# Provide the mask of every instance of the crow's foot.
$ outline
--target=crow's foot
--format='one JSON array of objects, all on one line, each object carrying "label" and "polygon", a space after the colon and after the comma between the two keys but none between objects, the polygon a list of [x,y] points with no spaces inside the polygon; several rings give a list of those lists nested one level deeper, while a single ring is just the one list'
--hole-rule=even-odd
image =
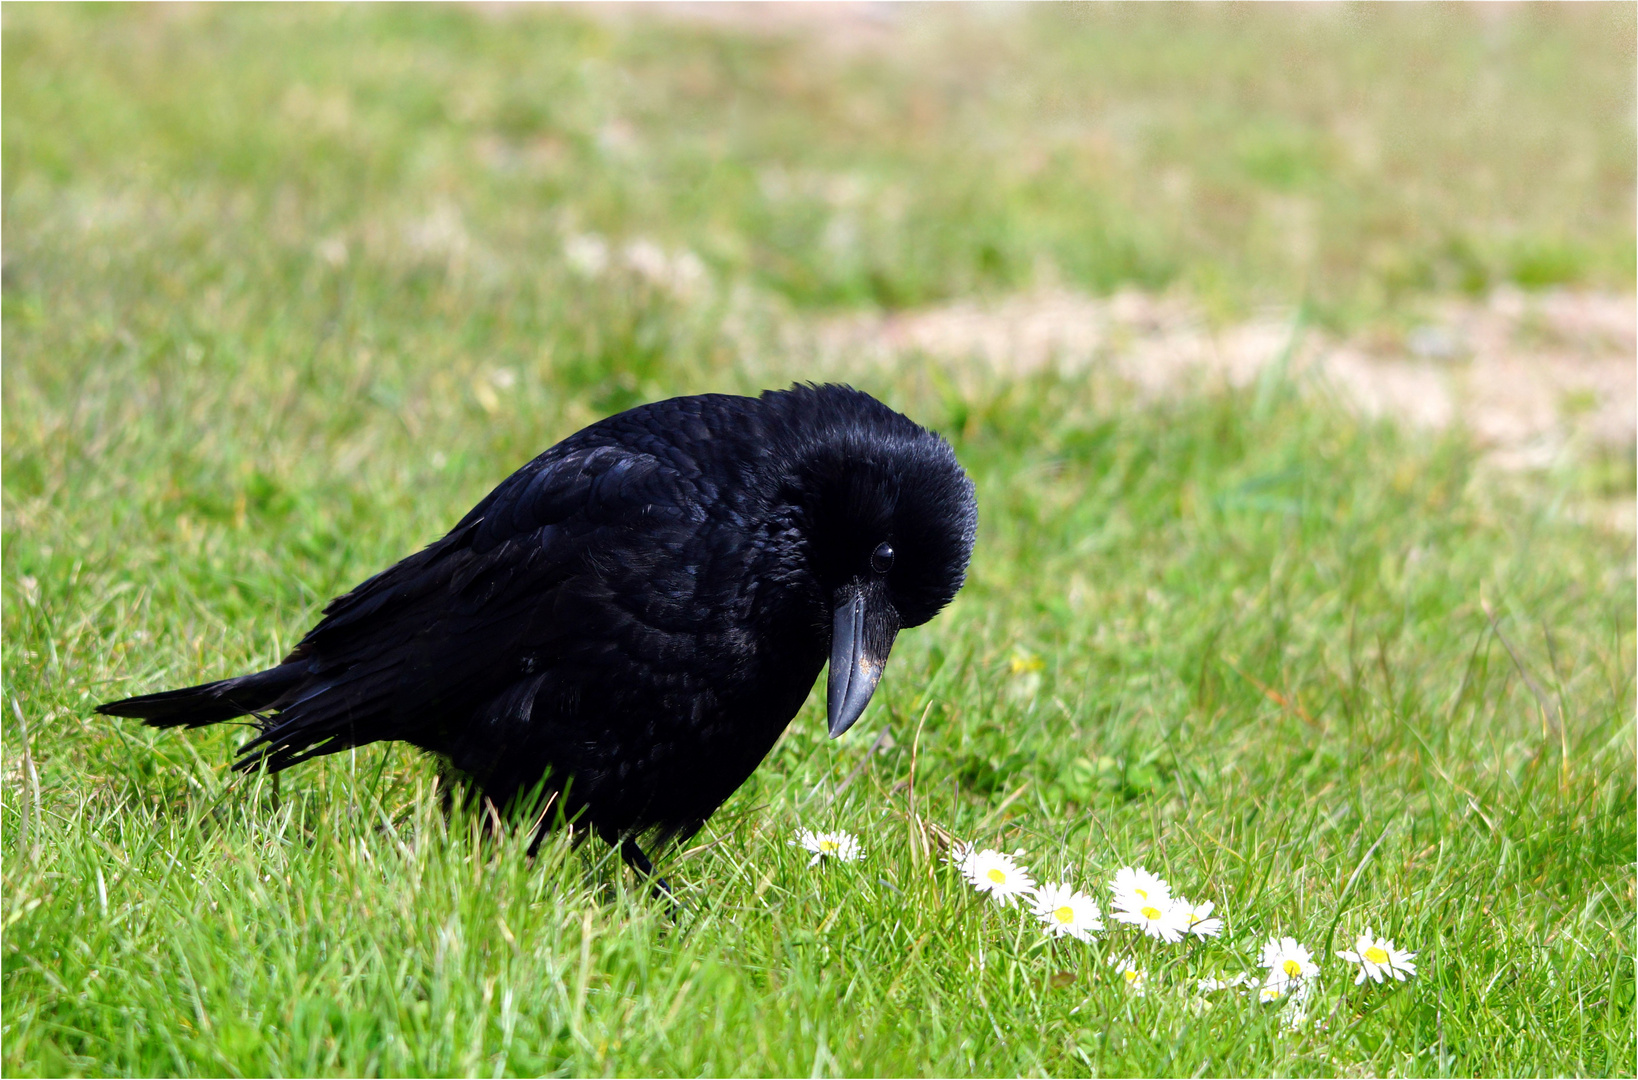
[{"label": "crow's foot", "polygon": [[666,900],[668,914],[675,920],[677,913],[677,904],[673,893],[665,879],[656,876],[651,862],[635,840],[628,838],[622,841],[620,849],[622,858],[640,877],[649,880],[652,898]]}]

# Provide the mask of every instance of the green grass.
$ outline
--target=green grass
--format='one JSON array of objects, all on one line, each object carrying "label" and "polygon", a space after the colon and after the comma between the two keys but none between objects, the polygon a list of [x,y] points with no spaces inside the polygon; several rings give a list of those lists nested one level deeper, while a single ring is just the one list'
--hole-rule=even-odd
[{"label": "green grass", "polygon": [[[1394,318],[1422,298],[1511,278],[1631,283],[1630,8],[1528,11],[1490,25],[1468,10],[1412,9],[1284,19],[1236,8],[1042,12],[994,30],[936,23],[897,52],[853,58],[704,30],[605,27],[557,10],[493,20],[450,9],[7,9],[4,49],[4,726],[0,1063],[9,1074],[707,1073],[736,1074],[1633,1074],[1635,1062],[1634,548],[1632,538],[1583,524],[1594,464],[1515,484],[1488,475],[1460,431],[1435,439],[1356,419],[1272,378],[1240,393],[1146,404],[1102,382],[1004,381],[914,363],[868,373],[860,385],[949,435],[978,486],[982,523],[970,584],[945,614],[899,641],[877,699],[852,735],[827,741],[817,694],[761,769],[686,852],[663,863],[684,907],[675,925],[595,843],[523,859],[519,837],[483,841],[472,815],[439,813],[431,765],[402,749],[368,748],[267,779],[227,771],[238,730],[160,733],[90,715],[94,702],[273,663],[334,594],[435,537],[514,466],[602,413],[655,395],[774,386],[812,374],[779,350],[779,311],[920,300],[1028,284],[1043,258],[1079,286],[1178,286],[1241,305],[1274,295],[1336,319]],[[1130,939],[1048,948],[1020,918],[978,900],[938,858],[940,832],[1027,852],[1036,873],[1094,887],[1132,861],[1227,912],[1223,942],[1148,956],[1150,991],[1132,997],[1102,962]],[[1315,1027],[1288,1034],[1278,1014],[1233,1001],[1194,1010],[1190,979],[1247,965],[1271,932],[1335,950],[1367,923],[1419,952],[1420,977],[1392,990],[1358,990],[1327,950]],[[706,284],[681,295],[626,272],[591,279],[564,260],[564,241],[588,232],[697,251]],[[1328,257],[1304,263],[1247,208],[1305,199]],[[868,861],[811,870],[787,841],[798,824],[857,831]],[[1384,136],[1375,166],[1337,156],[1341,102]],[[823,248],[841,199],[858,202],[865,257]],[[1175,212],[1154,176],[1168,165],[1194,176]],[[1320,86],[1293,85],[1292,50],[1319,57]],[[1451,236],[1465,237],[1477,280],[1442,263]],[[1064,139],[1035,173],[1019,149]]]}]

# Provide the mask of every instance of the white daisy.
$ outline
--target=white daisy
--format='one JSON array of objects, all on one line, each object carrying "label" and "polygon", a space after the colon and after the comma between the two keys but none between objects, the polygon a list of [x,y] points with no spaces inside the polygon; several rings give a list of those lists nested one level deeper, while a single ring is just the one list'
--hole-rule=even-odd
[{"label": "white daisy", "polygon": [[1171,943],[1180,942],[1189,929],[1188,910],[1169,901],[1144,900],[1132,895],[1117,898],[1112,916],[1115,920],[1137,926],[1147,935]]},{"label": "white daisy", "polygon": [[1258,992],[1260,1001],[1266,1003],[1290,999],[1284,1010],[1283,1022],[1286,1029],[1294,1031],[1303,1026],[1308,1020],[1308,1004],[1313,995],[1315,983],[1304,979],[1283,979],[1272,972]]},{"label": "white daisy", "polygon": [[971,864],[977,853],[976,846],[972,842],[957,841],[951,847],[944,861],[954,866],[965,876],[970,876],[970,870]]},{"label": "white daisy", "polygon": [[1282,1024],[1285,1031],[1294,1032],[1301,1030],[1307,1023],[1309,1017],[1306,1008],[1297,1004],[1293,1004],[1286,1009],[1282,1018]]},{"label": "white daisy", "polygon": [[1092,932],[1104,929],[1101,912],[1093,899],[1083,892],[1075,890],[1068,884],[1051,883],[1040,886],[1034,894],[1034,913],[1042,921],[1045,934],[1052,937],[1072,936],[1081,941],[1088,941]]},{"label": "white daisy", "polygon": [[1212,993],[1226,989],[1233,989],[1250,985],[1256,982],[1256,978],[1250,974],[1242,972],[1230,977],[1223,978],[1209,977],[1197,980],[1196,985],[1199,992],[1204,993]]},{"label": "white daisy", "polygon": [[1034,892],[1035,883],[1026,869],[1017,865],[1015,859],[1024,853],[1020,850],[1011,856],[988,848],[976,852],[963,862],[962,869],[971,884],[978,890],[989,894],[1004,906],[1008,906],[1014,898],[1026,897]]},{"label": "white daisy", "polygon": [[1413,961],[1416,953],[1397,949],[1390,939],[1374,937],[1368,927],[1357,939],[1353,950],[1338,950],[1336,955],[1360,966],[1354,985],[1360,985],[1368,978],[1380,984],[1387,977],[1402,981],[1416,974],[1416,967]]},{"label": "white daisy", "polygon": [[809,863],[810,868],[826,858],[832,858],[844,861],[858,861],[863,859],[863,852],[858,840],[854,835],[846,832],[816,832],[803,828],[798,828],[795,840],[788,842],[793,846],[799,846],[812,853],[813,857]]},{"label": "white daisy", "polygon": [[1290,1002],[1283,1011],[1282,1019],[1282,1034],[1298,1032],[1308,1025],[1312,1018],[1315,1030],[1324,1030],[1328,1025],[1323,1017],[1311,1018],[1309,1007],[1315,991],[1315,983],[1311,981],[1301,981],[1294,984],[1289,992]]},{"label": "white daisy", "polygon": [[1117,970],[1129,990],[1139,994],[1144,993],[1146,978],[1146,971],[1136,965],[1135,958],[1130,955],[1123,956],[1111,956],[1108,961],[1109,965]]},{"label": "white daisy", "polygon": [[1178,896],[1173,902],[1175,907],[1181,910],[1185,919],[1186,933],[1203,938],[1220,935],[1222,928],[1222,919],[1210,917],[1214,907],[1213,902],[1207,901],[1196,904]]},{"label": "white daisy", "polygon": [[[1263,946],[1259,965],[1268,969],[1269,973],[1262,1000],[1276,1000],[1294,985],[1315,977],[1319,974],[1319,968],[1313,961],[1310,951],[1290,937],[1277,939],[1272,938]],[[1272,997],[1266,995],[1269,987],[1276,991]]]},{"label": "white daisy", "polygon": [[1109,887],[1114,895],[1114,905],[1136,908],[1147,905],[1164,908],[1171,902],[1171,891],[1166,881],[1140,867],[1122,867],[1117,873]]}]

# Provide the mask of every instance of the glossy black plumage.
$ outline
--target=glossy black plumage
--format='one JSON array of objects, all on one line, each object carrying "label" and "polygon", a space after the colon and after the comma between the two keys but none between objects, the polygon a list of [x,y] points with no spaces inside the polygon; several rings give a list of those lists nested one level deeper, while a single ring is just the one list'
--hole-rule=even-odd
[{"label": "glossy black plumage", "polygon": [[823,386],[764,393],[759,399],[707,394],[644,405],[592,425],[541,454],[490,492],[448,535],[331,602],[321,620],[278,667],[240,678],[101,705],[100,711],[164,726],[197,726],[257,713],[262,732],[244,747],[238,767],[281,769],[306,759],[385,739],[400,739],[444,757],[500,806],[542,781],[564,793],[563,810],[609,839],[692,834],[749,775],[794,716],[833,650],[832,731],[846,730],[868,698],[897,630],[927,621],[961,587],[977,526],[972,486],[945,442],[867,395],[845,387]]}]

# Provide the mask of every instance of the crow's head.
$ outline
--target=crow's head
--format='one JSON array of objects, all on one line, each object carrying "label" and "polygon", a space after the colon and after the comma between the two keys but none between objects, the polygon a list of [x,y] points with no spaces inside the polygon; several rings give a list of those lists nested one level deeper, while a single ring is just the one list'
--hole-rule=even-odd
[{"label": "crow's head", "polygon": [[798,511],[809,566],[832,613],[828,706],[831,736],[839,736],[859,718],[878,683],[897,631],[927,622],[952,599],[963,583],[975,537],[977,517],[973,485],[945,441],[867,395],[844,386],[808,386],[763,395],[781,423],[777,441],[789,501]]}]

